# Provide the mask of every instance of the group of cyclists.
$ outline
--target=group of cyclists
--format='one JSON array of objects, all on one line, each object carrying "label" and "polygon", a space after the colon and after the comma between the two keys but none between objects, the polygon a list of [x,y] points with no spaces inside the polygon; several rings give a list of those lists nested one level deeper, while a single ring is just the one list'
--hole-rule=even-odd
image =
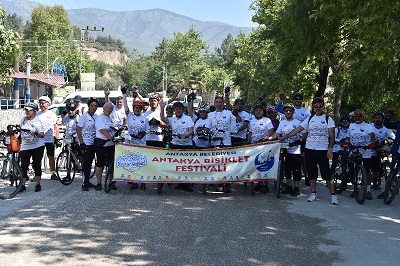
[{"label": "group of cyclists", "polygon": [[[178,94],[179,90],[166,102],[156,94],[150,95],[148,103],[133,86],[134,99],[130,110],[127,101],[127,88],[123,87],[121,91],[123,96],[118,97],[115,103],[109,102],[109,87],[104,88],[106,102],[103,107],[103,113],[97,116],[96,111],[100,103],[97,98],[90,98],[87,103],[88,109],[82,114],[80,106],[81,99],[79,95],[66,105],[66,112],[62,119],[66,129],[64,138],[76,138],[78,153],[82,161],[82,173],[83,177],[82,190],[87,191],[92,187],[98,190],[102,190],[102,177],[103,169],[114,157],[114,142],[115,128],[126,127],[129,137],[126,141],[132,144],[157,147],[166,147],[172,149],[201,149],[237,146],[266,141],[278,140],[290,144],[287,149],[287,158],[284,170],[287,186],[282,193],[297,197],[303,171],[305,178],[305,184],[310,186],[311,193],[308,199],[309,203],[316,200],[316,180],[318,176],[318,167],[322,177],[327,183],[331,196],[331,204],[339,204],[330,172],[329,160],[337,158],[343,142],[347,140],[354,146],[369,147],[362,150],[363,164],[368,174],[367,199],[373,199],[371,191],[379,189],[376,182],[379,173],[380,159],[374,150],[374,146],[383,144],[389,138],[398,140],[400,136],[395,136],[390,129],[398,129],[400,123],[390,122],[391,111],[386,116],[381,112],[375,112],[372,123],[365,122],[363,109],[354,110],[353,116],[347,115],[340,116],[340,123],[336,128],[333,119],[324,113],[325,102],[322,97],[315,97],[312,102],[312,112],[305,108],[302,93],[296,92],[293,96],[293,102],[287,103],[281,99],[276,106],[260,102],[252,107],[241,99],[237,99],[231,104],[229,100],[230,88],[226,87],[224,95],[217,95],[214,100],[214,106],[201,102],[195,111],[189,94],[187,107],[182,102],[174,101]],[[54,138],[59,139],[59,129],[56,116],[48,108],[51,100],[46,96],[41,96],[38,104],[30,102],[25,105],[25,114],[20,123],[22,129],[29,129],[21,132],[21,165],[25,178],[31,159],[35,175],[36,191],[41,191],[41,161],[46,148],[53,180],[57,178],[54,173]],[[96,156],[95,172],[97,184],[92,184],[89,179],[93,161]],[[174,188],[193,193],[192,184],[179,184]],[[268,182],[260,182],[255,189],[268,193]],[[215,189],[227,193],[231,192],[230,184],[222,184]],[[398,145],[391,150],[395,159],[399,152]],[[139,184],[131,183],[131,189],[139,188]],[[146,190],[146,184],[141,183],[139,189]],[[109,188],[118,189],[113,182]],[[23,186],[22,191],[27,189]]]}]

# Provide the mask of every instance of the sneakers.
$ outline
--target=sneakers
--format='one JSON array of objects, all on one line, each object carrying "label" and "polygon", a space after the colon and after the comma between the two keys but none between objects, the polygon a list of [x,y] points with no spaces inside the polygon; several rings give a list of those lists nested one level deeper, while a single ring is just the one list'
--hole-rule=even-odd
[{"label": "sneakers", "polygon": [[51,176],[51,180],[58,180],[58,178],[56,174],[54,172]]},{"label": "sneakers", "polygon": [[95,188],[95,185],[93,183],[89,182],[88,184],[88,188]]},{"label": "sneakers", "polygon": [[26,187],[27,186],[23,185],[20,190],[19,193],[21,193],[25,191],[26,191]]},{"label": "sneakers", "polygon": [[37,192],[41,191],[41,185],[39,184],[38,183],[35,187],[35,192]]},{"label": "sneakers", "polygon": [[377,197],[377,199],[384,199],[385,195],[385,192],[380,193]]},{"label": "sneakers", "polygon": [[100,191],[102,188],[102,186],[99,182],[95,187],[96,192],[97,191]]},{"label": "sneakers", "polygon": [[356,194],[355,191],[352,191],[351,195],[349,196],[353,198],[357,195]]},{"label": "sneakers", "polygon": [[372,193],[369,191],[367,191],[366,198],[368,200],[372,200],[373,198]]},{"label": "sneakers", "polygon": [[261,190],[261,193],[264,194],[269,193],[269,187],[266,185],[264,185]]},{"label": "sneakers", "polygon": [[289,186],[287,187],[283,190],[281,194],[290,194],[294,191],[293,190],[292,186]]},{"label": "sneakers", "polygon": [[311,193],[308,199],[307,198],[307,202],[314,202],[316,199],[316,194],[315,193]]},{"label": "sneakers", "polygon": [[89,191],[89,186],[87,185],[82,185],[82,191]]},{"label": "sneakers", "polygon": [[112,190],[117,190],[117,188],[115,182],[111,182],[109,188]]},{"label": "sneakers", "polygon": [[337,195],[331,195],[331,203],[334,205],[338,205],[339,204]]},{"label": "sneakers", "polygon": [[295,197],[299,196],[300,195],[299,190],[299,188],[297,187],[295,187],[290,194],[290,196]]},{"label": "sneakers", "polygon": [[146,190],[146,184],[145,183],[141,183],[140,188],[142,190]]}]

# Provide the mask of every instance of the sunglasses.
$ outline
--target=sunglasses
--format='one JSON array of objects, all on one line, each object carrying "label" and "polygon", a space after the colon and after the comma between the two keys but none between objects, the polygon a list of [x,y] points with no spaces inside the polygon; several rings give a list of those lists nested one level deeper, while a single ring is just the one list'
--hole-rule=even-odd
[{"label": "sunglasses", "polygon": [[322,108],[324,106],[322,105],[314,105],[314,108]]},{"label": "sunglasses", "polygon": [[294,100],[304,100],[301,98],[294,98]]},{"label": "sunglasses", "polygon": [[284,110],[284,112],[294,112],[290,109],[286,109],[288,110]]},{"label": "sunglasses", "polygon": [[341,120],[341,123],[348,123],[350,121],[346,120]]},{"label": "sunglasses", "polygon": [[363,117],[363,115],[361,114],[355,114],[354,117]]},{"label": "sunglasses", "polygon": [[197,112],[202,113],[206,113],[206,111],[204,110],[200,110]]}]

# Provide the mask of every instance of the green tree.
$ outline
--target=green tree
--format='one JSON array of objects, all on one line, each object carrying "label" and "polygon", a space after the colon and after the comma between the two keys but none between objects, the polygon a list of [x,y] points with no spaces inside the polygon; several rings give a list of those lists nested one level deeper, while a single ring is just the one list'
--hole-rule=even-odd
[{"label": "green tree", "polygon": [[8,31],[5,27],[6,21],[6,13],[4,8],[0,7],[0,83],[10,83],[11,79],[7,77],[12,71],[11,67],[14,57],[18,54],[19,46],[17,42],[19,35],[17,31],[9,29]]}]

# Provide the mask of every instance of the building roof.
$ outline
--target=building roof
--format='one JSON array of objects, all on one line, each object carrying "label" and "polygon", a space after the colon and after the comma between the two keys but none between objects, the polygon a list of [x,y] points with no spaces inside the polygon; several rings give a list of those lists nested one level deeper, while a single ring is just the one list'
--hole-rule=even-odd
[{"label": "building roof", "polygon": [[50,74],[42,74],[38,73],[36,74],[34,73],[29,76],[22,72],[14,72],[14,73],[10,75],[10,77],[15,78],[29,79],[54,87],[60,87],[66,84],[66,82],[63,76],[61,76]]}]

